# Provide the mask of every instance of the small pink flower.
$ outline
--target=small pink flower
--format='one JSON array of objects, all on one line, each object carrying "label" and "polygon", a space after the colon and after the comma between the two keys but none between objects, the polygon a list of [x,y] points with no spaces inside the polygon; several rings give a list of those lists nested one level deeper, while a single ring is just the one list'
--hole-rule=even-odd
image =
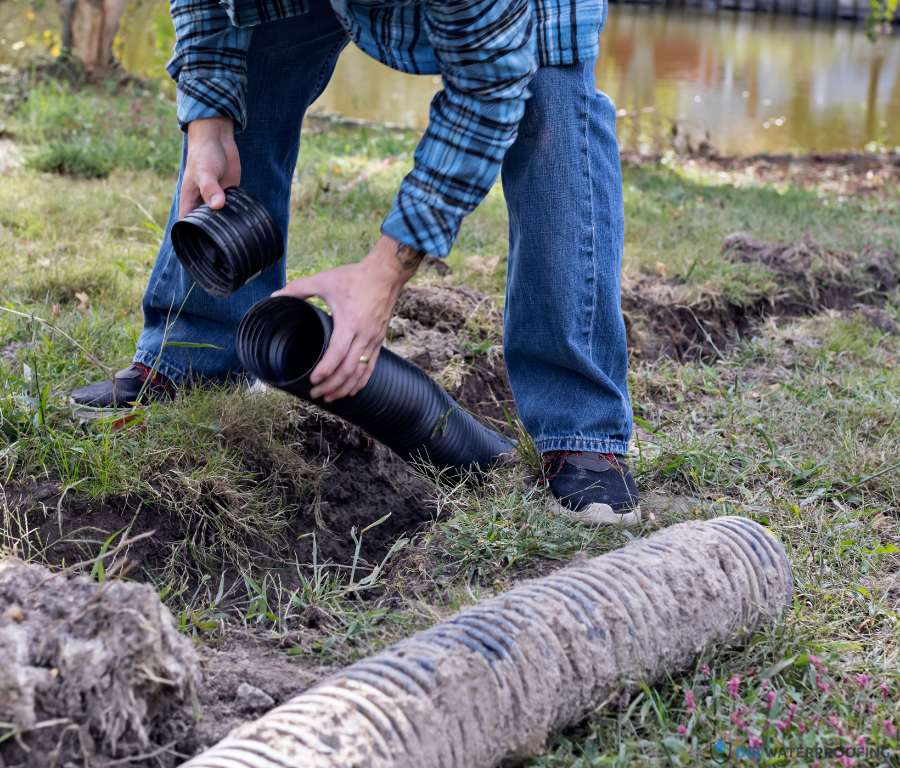
[{"label": "small pink flower", "polygon": [[739,696],[741,680],[740,675],[735,674],[726,682],[726,690],[731,698],[736,698]]},{"label": "small pink flower", "polygon": [[677,731],[681,736],[686,735],[688,730],[686,726],[683,724],[679,724],[677,727]]},{"label": "small pink flower", "polygon": [[888,737],[893,739],[897,737],[897,728],[891,719],[885,719],[882,724],[884,732]]},{"label": "small pink flower", "polygon": [[842,727],[839,719],[836,714],[830,714],[827,718],[827,723],[834,728],[840,733]]},{"label": "small pink flower", "polygon": [[822,661],[816,656],[812,654],[809,654],[808,657],[810,663],[818,670],[822,670]]},{"label": "small pink flower", "polygon": [[853,758],[843,754],[840,758],[840,763],[843,768],[850,768],[855,765],[855,761]]},{"label": "small pink flower", "polygon": [[775,723],[775,727],[779,732],[784,733],[790,728],[791,724],[790,720],[777,720]]},{"label": "small pink flower", "polygon": [[801,733],[805,733],[807,729],[807,727],[805,723],[801,721],[796,724],[796,726],[797,730]]},{"label": "small pink flower", "polygon": [[751,735],[748,739],[748,745],[750,749],[757,749],[762,746],[763,743],[761,739],[756,736]]},{"label": "small pink flower", "polygon": [[865,735],[859,735],[856,740],[856,746],[864,750],[867,748],[867,739]]},{"label": "small pink flower", "polygon": [[769,691],[766,695],[766,701],[767,707],[770,711],[774,707],[777,697],[776,691]]},{"label": "small pink flower", "polygon": [[684,694],[684,705],[688,713],[694,713],[696,706],[695,697],[694,693],[692,689],[685,689]]},{"label": "small pink flower", "polygon": [[747,669],[745,673],[747,677],[749,677],[753,676],[756,672],[756,668],[755,667],[751,667]]},{"label": "small pink flower", "polygon": [[888,698],[890,695],[890,687],[886,682],[882,682],[879,686],[879,690],[883,698]]},{"label": "small pink flower", "polygon": [[817,674],[816,677],[816,684],[819,690],[826,693],[830,690],[830,685],[824,680],[823,680],[821,676]]},{"label": "small pink flower", "polygon": [[868,675],[864,674],[857,674],[853,676],[857,686],[861,689],[865,689],[868,685],[871,679]]},{"label": "small pink flower", "polygon": [[706,678],[711,677],[711,672],[710,668],[707,664],[703,664],[700,669],[701,674]]},{"label": "small pink flower", "polygon": [[792,719],[795,715],[799,706],[793,702],[788,706],[788,717]]}]

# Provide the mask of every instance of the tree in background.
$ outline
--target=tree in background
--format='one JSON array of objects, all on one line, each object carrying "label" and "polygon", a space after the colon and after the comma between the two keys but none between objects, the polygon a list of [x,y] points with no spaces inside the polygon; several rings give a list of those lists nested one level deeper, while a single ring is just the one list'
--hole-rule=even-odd
[{"label": "tree in background", "polygon": [[101,78],[108,73],[115,63],[113,52],[113,43],[128,0],[60,0],[63,18],[62,47],[63,54],[75,57],[82,63],[89,78],[93,80]]}]

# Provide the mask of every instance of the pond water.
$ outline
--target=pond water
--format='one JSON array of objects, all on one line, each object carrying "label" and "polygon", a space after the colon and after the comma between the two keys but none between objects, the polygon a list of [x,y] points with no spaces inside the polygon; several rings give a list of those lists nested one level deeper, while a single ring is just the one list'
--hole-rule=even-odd
[{"label": "pond water", "polygon": [[[900,33],[871,43],[861,25],[764,14],[695,11],[612,5],[602,40],[603,51],[597,66],[598,86],[612,97],[620,110],[619,136],[626,149],[652,151],[669,146],[675,122],[682,141],[696,145],[705,138],[721,153],[744,154],[763,152],[824,152],[900,146]],[[331,85],[315,107],[317,111],[413,127],[425,126],[430,98],[439,85],[438,78],[406,76],[389,70],[352,47],[344,52]],[[127,68],[142,76],[159,76],[173,39],[163,0],[135,0],[128,12],[118,50]],[[0,61],[17,61],[36,47],[52,48],[58,41],[57,22],[52,8],[36,12],[17,0],[0,1]]]}]

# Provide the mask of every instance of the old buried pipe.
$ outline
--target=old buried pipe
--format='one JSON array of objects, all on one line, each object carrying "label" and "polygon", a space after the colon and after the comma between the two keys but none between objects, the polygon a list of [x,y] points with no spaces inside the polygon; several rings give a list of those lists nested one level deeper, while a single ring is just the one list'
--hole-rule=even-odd
[{"label": "old buried pipe", "polygon": [[225,740],[187,763],[185,768],[487,768],[540,751],[551,733],[580,720],[618,691],[640,681],[651,682],[689,665],[705,649],[744,638],[753,630],[776,619],[792,599],[792,573],[784,549],[759,525],[745,518],[727,517],[673,526],[623,548],[514,587],[338,673],[257,720],[236,729]]},{"label": "old buried pipe", "polygon": [[[509,440],[483,425],[453,400],[447,392],[416,366],[383,348],[367,385],[354,396],[328,403],[318,400],[312,402],[358,426],[406,459],[424,459],[441,468],[465,469],[488,468],[513,447]],[[330,340],[332,328],[331,317],[306,301],[290,297],[277,297],[261,301],[248,312],[239,326],[236,342],[237,353],[245,369],[267,383],[306,400],[311,400],[309,375],[324,354]]]},{"label": "old buried pipe", "polygon": [[[368,385],[355,396],[330,403],[314,401],[317,405],[359,426],[406,459],[425,459],[440,468],[485,469],[514,448],[510,441],[480,423],[419,368],[388,351],[382,349]],[[173,225],[171,237],[175,252],[187,272],[206,292],[222,297],[232,294],[254,276],[279,260],[283,254],[283,235],[264,206],[245,191],[233,186],[226,191],[226,205],[216,212],[203,204]],[[328,347],[332,329],[332,318],[311,304],[288,296],[263,300],[250,309],[238,328],[236,343],[237,353],[246,370],[266,383],[311,401],[309,375]]]}]

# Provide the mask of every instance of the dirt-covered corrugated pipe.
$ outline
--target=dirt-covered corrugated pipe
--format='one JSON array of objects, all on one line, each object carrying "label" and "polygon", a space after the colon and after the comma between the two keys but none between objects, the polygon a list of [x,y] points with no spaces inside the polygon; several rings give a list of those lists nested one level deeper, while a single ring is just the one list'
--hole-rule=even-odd
[{"label": "dirt-covered corrugated pipe", "polygon": [[[331,337],[332,318],[308,302],[284,296],[259,301],[245,316],[237,331],[237,353],[246,370],[267,384],[296,395],[355,424],[406,459],[425,459],[440,469],[486,469],[514,448],[511,442],[476,419],[418,367],[382,348],[367,386],[354,396],[329,403],[311,400],[309,375],[325,352]],[[226,191],[226,205],[216,212],[204,204],[173,225],[172,240],[177,257],[196,283],[215,296],[228,296],[261,271],[276,262],[283,254],[283,235],[264,206],[245,191],[233,186]]]},{"label": "dirt-covered corrugated pipe", "polygon": [[188,768],[488,768],[541,751],[551,733],[579,721],[623,689],[655,681],[687,667],[706,649],[743,640],[753,631],[776,620],[792,600],[792,572],[784,549],[762,526],[745,518],[726,517],[676,525],[602,556],[568,566],[548,576],[520,584],[336,674],[258,719],[233,731],[225,740],[186,764]]},{"label": "dirt-covered corrugated pipe", "polygon": [[508,440],[479,422],[421,369],[386,349],[381,350],[367,385],[355,395],[328,403],[311,399],[309,376],[327,349],[332,330],[332,317],[306,301],[290,297],[275,297],[258,302],[245,316],[238,329],[236,342],[237,354],[245,369],[266,383],[304,399],[356,425],[406,459],[426,460],[438,468],[467,469],[486,469],[514,448]]}]

